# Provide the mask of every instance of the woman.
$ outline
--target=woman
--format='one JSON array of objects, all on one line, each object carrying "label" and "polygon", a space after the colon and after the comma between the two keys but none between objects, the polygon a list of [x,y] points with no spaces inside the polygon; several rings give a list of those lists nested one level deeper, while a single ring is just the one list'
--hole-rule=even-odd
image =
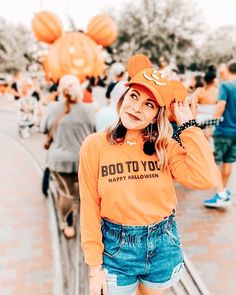
[{"label": "woman", "polygon": [[76,217],[78,214],[78,201],[79,203],[78,188],[76,187],[79,156],[79,149],[85,137],[94,131],[95,122],[94,117],[95,115],[92,108],[81,102],[83,93],[78,79],[72,75],[65,75],[60,79],[59,88],[59,92],[63,100],[50,103],[44,117],[41,122],[41,131],[45,133],[51,133],[50,130],[54,129],[52,138],[53,138],[48,151],[47,160],[47,164],[53,175],[58,185],[59,191],[59,209],[61,217],[61,229],[63,230],[66,237],[71,238],[75,236],[76,230]]},{"label": "woman", "polygon": [[23,78],[20,82],[19,84],[21,92],[21,96],[17,101],[18,111],[19,109],[18,116],[18,129],[19,133],[22,138],[28,138],[30,135],[30,130],[33,126],[38,127],[39,122],[41,113],[40,106],[38,102],[35,97],[32,96],[32,89],[33,83],[32,79],[28,78]]},{"label": "woman", "polygon": [[171,138],[172,134],[172,129],[167,118],[166,108],[174,98],[178,98],[186,92],[180,81],[170,81],[155,70],[150,68],[139,72],[127,83],[128,89],[118,102],[118,110],[119,120],[116,125],[103,132],[99,132],[89,136],[82,145],[80,153],[80,164],[79,175],[81,199],[81,235],[85,261],[89,266],[90,295],[101,294],[101,288],[104,294],[132,295],[136,290],[138,294],[160,294],[159,289],[168,288],[179,280],[184,270],[183,255],[175,218],[176,197],[173,180],[177,181],[190,188],[209,189],[215,185],[215,166],[212,153],[207,141],[193,119],[190,109],[186,102],[176,102],[172,104],[176,120],[179,126],[180,144]]},{"label": "woman", "polygon": [[196,120],[200,123],[213,118],[213,116],[216,106],[218,94],[218,88],[216,82],[216,69],[210,66],[204,76],[204,86],[202,87],[197,88],[195,92],[193,93],[191,103],[191,107],[194,117],[198,119]]}]

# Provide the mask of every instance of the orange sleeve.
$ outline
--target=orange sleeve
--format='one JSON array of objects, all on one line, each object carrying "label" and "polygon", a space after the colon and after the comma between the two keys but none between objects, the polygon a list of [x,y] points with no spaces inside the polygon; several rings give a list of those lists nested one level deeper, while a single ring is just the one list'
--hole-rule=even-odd
[{"label": "orange sleeve", "polygon": [[100,208],[100,204],[101,200],[98,193],[98,189],[97,182],[98,184],[99,162],[99,154],[98,147],[96,143],[93,139],[93,135],[88,137],[87,137],[82,145],[80,152],[79,177],[80,201],[80,220],[81,240],[81,244],[85,258],[85,262],[90,266],[98,266],[102,264],[102,255],[104,247],[102,242],[101,223]]},{"label": "orange sleeve", "polygon": [[212,150],[210,146],[201,129],[197,127],[189,127],[180,134],[180,138],[183,146],[182,148],[175,140],[172,140],[167,149],[169,166],[173,177],[176,181],[191,189],[210,189],[216,186],[217,182],[217,166],[216,166]]}]

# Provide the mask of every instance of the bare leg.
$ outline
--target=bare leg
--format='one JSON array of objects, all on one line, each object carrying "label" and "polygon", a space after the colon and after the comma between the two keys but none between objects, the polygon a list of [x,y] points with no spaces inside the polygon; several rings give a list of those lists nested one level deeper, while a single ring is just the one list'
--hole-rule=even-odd
[{"label": "bare leg", "polygon": [[222,167],[221,168],[221,173],[223,185],[225,188],[227,185],[228,181],[231,174],[232,168],[232,164],[230,163],[223,163]]},{"label": "bare leg", "polygon": [[157,290],[152,288],[148,288],[144,286],[144,285],[140,283],[136,292],[135,295],[163,295],[165,294],[165,290]]},{"label": "bare leg", "polygon": [[221,172],[220,167],[218,167],[217,172],[218,179],[216,189],[217,192],[222,192],[224,190],[224,186],[222,180],[222,176]]}]

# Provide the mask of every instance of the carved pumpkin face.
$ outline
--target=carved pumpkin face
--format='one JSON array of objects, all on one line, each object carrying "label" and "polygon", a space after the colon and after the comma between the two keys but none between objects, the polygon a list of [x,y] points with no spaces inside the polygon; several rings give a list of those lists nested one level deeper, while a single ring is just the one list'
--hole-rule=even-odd
[{"label": "carved pumpkin face", "polygon": [[85,82],[86,76],[94,76],[101,75],[104,70],[104,65],[103,60],[100,49],[94,41],[83,33],[81,32],[70,32],[72,33],[67,33],[58,39],[54,44],[50,46],[48,55],[47,66],[48,75],[52,77],[55,82],[62,76],[66,74],[72,74],[78,77],[82,83],[84,80]]},{"label": "carved pumpkin face", "polygon": [[110,45],[116,40],[118,33],[117,25],[116,24],[110,16],[106,14],[101,14],[92,18],[88,25],[88,29],[87,34],[88,35],[99,44],[105,47]]},{"label": "carved pumpkin face", "polygon": [[32,29],[35,36],[38,41],[46,42],[46,43],[50,44],[52,43],[58,38],[62,35],[63,31],[62,24],[60,20],[54,13],[46,11],[43,11],[36,14],[32,21]]}]

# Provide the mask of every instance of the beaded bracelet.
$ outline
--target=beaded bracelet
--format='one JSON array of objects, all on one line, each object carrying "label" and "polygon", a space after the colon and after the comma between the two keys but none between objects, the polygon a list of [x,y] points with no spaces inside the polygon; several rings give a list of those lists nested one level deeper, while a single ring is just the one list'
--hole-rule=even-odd
[{"label": "beaded bracelet", "polygon": [[184,123],[180,126],[179,127],[175,134],[174,133],[173,139],[174,139],[182,146],[181,140],[179,136],[183,131],[184,130],[192,126],[198,127],[198,125],[195,119],[192,119]]}]

